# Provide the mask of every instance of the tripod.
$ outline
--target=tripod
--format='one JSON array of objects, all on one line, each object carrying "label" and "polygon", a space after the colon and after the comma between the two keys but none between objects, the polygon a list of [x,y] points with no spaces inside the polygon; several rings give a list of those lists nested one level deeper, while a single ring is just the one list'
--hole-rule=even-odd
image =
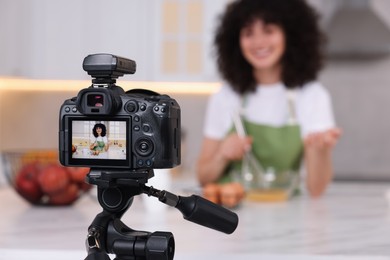
[{"label": "tripod", "polygon": [[171,260],[174,256],[175,244],[173,234],[169,232],[158,232],[136,231],[126,226],[120,219],[131,205],[135,196],[144,193],[150,196],[156,197],[163,203],[176,208],[181,211],[185,219],[204,226],[229,234],[235,230],[238,224],[238,216],[234,213],[201,197],[194,195],[187,197],[182,197],[163,190],[163,191],[145,185],[149,179],[153,177],[154,173],[152,169],[119,170],[115,172],[111,169],[91,169],[90,173],[87,175],[86,180],[89,184],[97,185],[98,191],[98,200],[103,209],[103,211],[97,215],[88,229],[88,234],[86,243],[88,255],[84,260],[110,260],[108,254],[116,254],[115,260],[142,260],[146,259],[157,260],[167,259]]}]

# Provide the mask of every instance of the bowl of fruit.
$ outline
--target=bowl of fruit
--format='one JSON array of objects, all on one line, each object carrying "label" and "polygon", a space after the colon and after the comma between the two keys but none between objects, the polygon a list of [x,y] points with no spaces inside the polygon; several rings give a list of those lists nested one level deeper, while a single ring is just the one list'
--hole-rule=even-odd
[{"label": "bowl of fruit", "polygon": [[75,167],[65,167],[61,165],[58,160],[58,155],[57,151],[51,150],[36,150],[38,151],[16,152],[5,152],[1,154],[4,175],[11,185],[19,195],[32,204],[37,205],[51,205],[55,206],[70,205],[73,203],[92,187],[84,182],[85,176],[89,172],[89,168]]}]

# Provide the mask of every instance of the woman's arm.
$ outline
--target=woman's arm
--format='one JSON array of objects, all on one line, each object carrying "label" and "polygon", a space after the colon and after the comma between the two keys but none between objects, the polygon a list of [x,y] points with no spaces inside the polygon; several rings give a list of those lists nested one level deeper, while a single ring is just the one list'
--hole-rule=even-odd
[{"label": "woman's arm", "polygon": [[90,146],[90,150],[93,150],[96,146],[96,141],[94,141]]},{"label": "woman's arm", "polygon": [[214,182],[220,178],[223,172],[228,165],[230,161],[236,160],[240,160],[248,149],[250,149],[252,141],[251,137],[240,138],[237,134],[231,134],[226,138],[222,140],[211,139],[209,138],[204,138],[201,149],[201,151],[197,165],[197,173],[198,179],[201,185],[208,184],[206,183]]},{"label": "woman's arm", "polygon": [[310,134],[305,138],[304,143],[304,157],[306,170],[307,172],[306,185],[310,195],[313,197],[317,197],[321,196],[332,179],[333,175],[333,169],[331,157],[333,148],[337,142],[341,133],[340,129],[336,128],[332,128],[324,132]]},{"label": "woman's arm", "polygon": [[104,137],[103,141],[104,140],[105,147],[104,145],[104,150],[107,151],[108,151],[110,144],[110,142],[109,142],[107,137]]}]

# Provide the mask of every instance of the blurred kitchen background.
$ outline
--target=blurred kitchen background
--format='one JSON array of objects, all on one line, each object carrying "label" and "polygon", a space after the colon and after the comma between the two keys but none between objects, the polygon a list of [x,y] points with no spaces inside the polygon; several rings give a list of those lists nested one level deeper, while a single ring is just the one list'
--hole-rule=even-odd
[{"label": "blurred kitchen background", "polygon": [[[77,95],[78,90],[89,86],[90,78],[81,68],[83,57],[93,53],[110,53],[133,59],[138,63],[136,75],[127,75],[116,82],[125,89],[136,87],[148,88],[169,94],[178,101],[182,109],[183,147],[181,174],[194,175],[194,166],[200,147],[204,114],[208,96],[219,88],[220,82],[215,66],[212,42],[217,19],[228,0],[115,0],[111,1],[95,0],[0,0],[0,151],[57,148],[58,118],[59,108],[64,100]],[[327,62],[319,80],[329,89],[332,96],[337,123],[344,132],[334,154],[335,180],[390,180],[390,0],[309,0],[321,15],[321,24],[329,38]]]}]

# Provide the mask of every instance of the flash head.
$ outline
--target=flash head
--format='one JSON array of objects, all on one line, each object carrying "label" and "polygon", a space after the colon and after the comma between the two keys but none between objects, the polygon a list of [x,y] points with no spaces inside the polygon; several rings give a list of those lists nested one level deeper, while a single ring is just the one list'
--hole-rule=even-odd
[{"label": "flash head", "polygon": [[94,78],[99,79],[115,79],[124,75],[125,74],[134,74],[136,71],[136,62],[132,60],[110,54],[106,54],[100,53],[102,54],[91,54],[84,58],[83,64],[83,68],[88,74]]}]

